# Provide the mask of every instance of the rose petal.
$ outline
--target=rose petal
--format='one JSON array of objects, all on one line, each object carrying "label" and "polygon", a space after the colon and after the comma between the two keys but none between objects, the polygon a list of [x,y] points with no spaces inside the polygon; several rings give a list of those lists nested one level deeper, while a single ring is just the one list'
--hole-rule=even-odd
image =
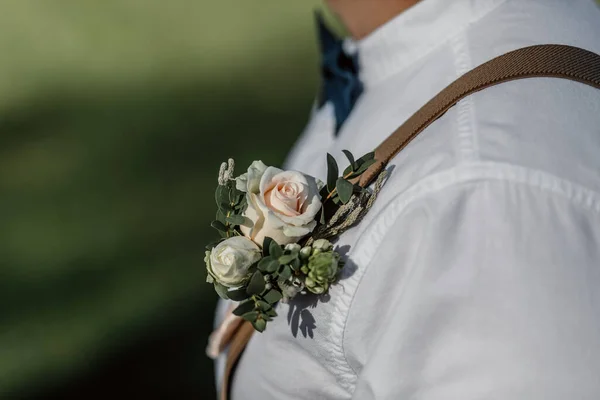
[{"label": "rose petal", "polygon": [[265,195],[265,201],[268,208],[274,212],[278,212],[282,214],[287,216],[292,217],[299,215],[299,213],[297,210],[297,198],[293,198],[287,197],[278,190],[278,187],[274,187],[272,190],[268,191]]}]

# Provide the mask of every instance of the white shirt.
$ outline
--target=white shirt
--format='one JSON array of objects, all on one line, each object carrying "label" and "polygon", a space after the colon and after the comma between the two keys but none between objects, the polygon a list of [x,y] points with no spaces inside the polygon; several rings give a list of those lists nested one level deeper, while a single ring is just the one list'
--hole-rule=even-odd
[{"label": "white shirt", "polygon": [[[393,171],[376,204],[362,223],[340,237],[338,245],[349,252],[341,281],[331,288],[329,297],[311,305],[306,298],[277,306],[278,315],[263,334],[255,334],[241,359],[233,383],[232,400],[318,400],[446,399],[469,400],[498,399],[540,400],[600,398],[600,90],[562,79],[536,78],[503,84],[472,95],[435,122],[392,161]],[[325,155],[328,151],[345,166],[342,148],[359,155],[369,152],[433,96],[459,76],[494,57],[528,45],[550,43],[570,44],[600,53],[600,11],[591,0],[423,0],[357,44],[365,90],[337,138],[333,134],[334,122],[331,106],[315,111],[287,166],[324,179],[326,171]]]}]

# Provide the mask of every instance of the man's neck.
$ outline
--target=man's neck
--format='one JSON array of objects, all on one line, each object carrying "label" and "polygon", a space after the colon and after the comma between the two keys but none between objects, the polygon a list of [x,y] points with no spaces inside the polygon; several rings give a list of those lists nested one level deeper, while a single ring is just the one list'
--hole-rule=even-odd
[{"label": "man's neck", "polygon": [[379,27],[384,24],[416,3],[421,0],[326,0],[329,7],[338,15],[353,38],[360,39],[368,35]]}]

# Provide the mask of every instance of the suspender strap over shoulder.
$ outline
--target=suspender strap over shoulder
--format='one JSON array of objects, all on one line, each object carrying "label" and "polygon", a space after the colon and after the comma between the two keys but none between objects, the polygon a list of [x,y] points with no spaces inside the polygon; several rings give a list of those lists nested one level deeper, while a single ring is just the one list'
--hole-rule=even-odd
[{"label": "suspender strap over shoulder", "polygon": [[[549,77],[573,80],[600,89],[600,55],[579,48],[563,45],[537,45],[516,50],[495,58],[467,73],[452,83],[414,114],[382,143],[375,150],[376,163],[357,179],[362,188],[368,186],[387,164],[420,133],[450,108],[469,95],[491,86],[514,80],[538,77]],[[250,323],[244,322],[230,341],[220,400],[228,400],[232,374],[239,359],[254,330]]]},{"label": "suspender strap over shoulder", "polygon": [[493,59],[470,71],[452,83],[426,104],[376,148],[375,155],[377,162],[360,177],[359,184],[365,188],[389,162],[420,133],[449,109],[463,99],[473,93],[498,84],[514,80],[538,77],[549,77],[567,79],[583,83],[600,89],[600,56],[596,54],[583,49],[564,45],[537,45],[516,50]]}]

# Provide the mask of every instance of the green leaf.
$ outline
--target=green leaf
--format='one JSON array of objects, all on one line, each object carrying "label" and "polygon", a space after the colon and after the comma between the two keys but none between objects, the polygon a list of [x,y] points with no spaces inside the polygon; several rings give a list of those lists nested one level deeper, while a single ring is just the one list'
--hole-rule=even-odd
[{"label": "green leaf", "polygon": [[249,282],[246,290],[249,295],[260,295],[264,291],[265,287],[265,281],[263,276],[260,271],[256,271],[252,276]]},{"label": "green leaf", "polygon": [[278,258],[282,256],[283,254],[283,250],[279,244],[273,240],[270,244],[269,247],[269,252],[272,257]]},{"label": "green leaf", "polygon": [[218,206],[220,211],[225,212],[233,212],[234,210],[234,206],[233,206],[229,203],[220,203]]},{"label": "green leaf", "polygon": [[279,268],[280,264],[278,260],[276,259],[272,259],[272,260],[266,267],[265,271],[269,273],[271,273],[275,272]]},{"label": "green leaf", "polygon": [[255,309],[255,303],[253,300],[249,300],[242,303],[236,308],[233,310],[233,314],[239,316],[241,316]]},{"label": "green leaf", "polygon": [[272,304],[276,303],[281,300],[282,296],[282,295],[279,291],[275,289],[271,289],[263,298],[268,303]]},{"label": "green leaf", "polygon": [[232,224],[233,225],[241,225],[245,223],[246,221],[245,217],[244,217],[241,215],[231,215],[227,217],[226,216],[226,221]]},{"label": "green leaf", "polygon": [[247,207],[247,199],[244,195],[241,200],[237,202],[237,203],[234,208],[237,210],[239,214],[243,214]]},{"label": "green leaf", "polygon": [[242,315],[242,318],[247,321],[252,322],[256,321],[260,314],[258,311],[252,311]]},{"label": "green leaf", "polygon": [[214,282],[214,286],[215,290],[220,297],[227,300],[228,298],[228,293],[227,295],[228,289],[224,286],[222,285],[217,282]]},{"label": "green leaf", "polygon": [[349,161],[351,169],[354,170],[356,170],[359,166],[356,162],[351,152],[347,150],[342,150],[342,151],[345,155]]},{"label": "green leaf", "polygon": [[275,317],[277,316],[277,312],[272,308],[265,313],[270,317]]},{"label": "green leaf", "polygon": [[352,183],[345,179],[341,178],[339,178],[336,183],[337,192],[341,201],[345,204],[349,201],[352,196],[354,189],[354,187]]},{"label": "green leaf", "polygon": [[261,318],[259,318],[252,322],[252,324],[257,331],[259,332],[263,332],[266,328],[267,321],[265,319]]},{"label": "green leaf", "polygon": [[215,196],[216,204],[219,206],[224,203],[226,204],[230,203],[229,194],[229,188],[225,186],[218,186],[215,192]]},{"label": "green leaf", "polygon": [[263,246],[262,248],[263,252],[263,256],[266,257],[270,255],[270,246],[273,241],[274,243],[274,240],[273,239],[269,237],[265,237],[263,241]]},{"label": "green leaf", "polygon": [[211,227],[221,232],[227,232],[228,230],[228,229],[221,221],[215,220],[211,222]]},{"label": "green leaf", "polygon": [[348,179],[352,179],[357,177],[363,174],[369,167],[375,163],[376,163],[376,160],[371,160],[367,161],[360,167],[355,171],[350,173],[350,171],[344,171],[344,177]]},{"label": "green leaf", "polygon": [[265,312],[272,308],[271,304],[261,300],[260,299],[257,303],[258,309],[259,309],[263,312]]},{"label": "green leaf", "polygon": [[245,288],[241,289],[239,289],[232,291],[227,292],[228,298],[234,301],[241,301],[245,300],[249,297]]},{"label": "green leaf", "polygon": [[283,265],[285,265],[289,264],[298,257],[298,253],[295,254],[283,255],[282,256],[278,258],[279,263]]},{"label": "green leaf", "polygon": [[279,268],[280,264],[278,260],[270,256],[269,256],[260,260],[258,264],[258,270],[266,272],[271,273],[275,271]]},{"label": "green leaf", "polygon": [[222,222],[224,225],[227,221],[226,220],[226,214],[220,209],[219,209],[216,214],[216,220]]},{"label": "green leaf", "polygon": [[355,175],[354,171],[352,167],[352,165],[348,165],[350,166],[346,167],[344,171],[342,176],[346,178],[351,178]]},{"label": "green leaf", "polygon": [[356,161],[359,167],[362,166],[365,162],[370,161],[375,159],[375,153],[373,152],[371,152],[364,155],[357,160]]},{"label": "green leaf", "polygon": [[284,281],[288,279],[292,276],[292,270],[288,265],[284,265],[279,275],[279,280]]},{"label": "green leaf", "polygon": [[372,160],[365,161],[356,171],[354,171],[350,177],[351,178],[356,177],[360,175],[366,171],[370,166],[376,163],[376,160],[372,159]]},{"label": "green leaf", "polygon": [[336,186],[336,181],[339,176],[339,169],[336,161],[333,156],[332,157],[328,152],[327,157],[327,163],[328,167],[327,178],[327,188],[329,192],[333,191]]},{"label": "green leaf", "polygon": [[301,261],[297,258],[291,262],[290,265],[293,271],[298,271],[301,266]]}]

